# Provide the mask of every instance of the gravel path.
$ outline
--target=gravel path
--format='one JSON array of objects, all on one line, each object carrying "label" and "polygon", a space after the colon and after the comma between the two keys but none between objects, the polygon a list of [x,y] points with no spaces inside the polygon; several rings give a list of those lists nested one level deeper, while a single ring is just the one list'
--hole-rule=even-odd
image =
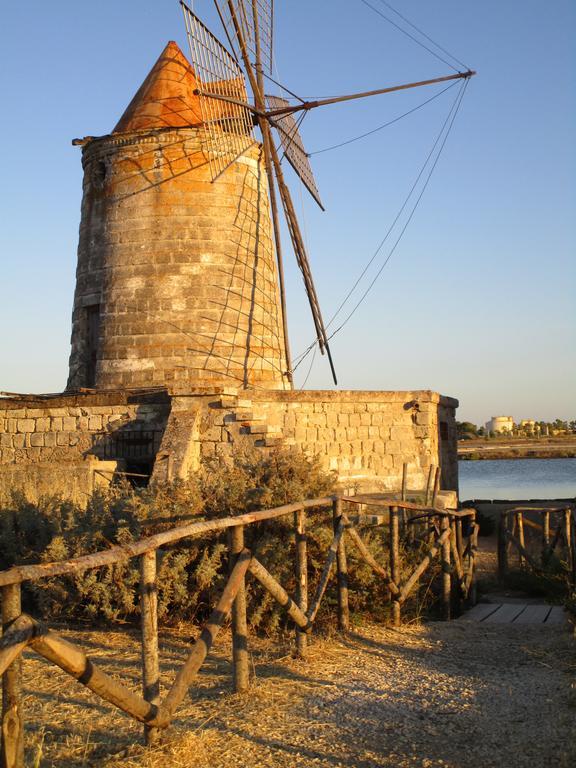
[{"label": "gravel path", "polygon": [[[413,766],[543,768],[575,766],[576,762],[576,697],[570,687],[570,660],[574,664],[574,644],[568,633],[559,634],[545,627],[485,626],[463,622],[397,631],[368,627],[344,640],[318,643],[306,663],[286,663],[284,676],[257,681],[251,697],[230,697],[205,726],[203,736],[176,741],[165,755],[165,764],[224,768],[305,766],[371,768],[378,766]],[[156,765],[155,760],[134,757],[123,765]]]},{"label": "gravel path", "polygon": [[[274,642],[253,641],[255,675],[249,695],[230,694],[229,635],[218,645],[163,743],[153,750],[125,746],[140,741],[140,728],[37,657],[29,656],[26,663],[27,721],[30,731],[30,764],[45,766],[106,766],[112,768],[374,768],[382,766],[464,768],[570,768],[576,765],[576,645],[569,629],[542,625],[495,625],[458,621],[392,629],[368,624],[347,635],[314,640],[306,661],[294,660]],[[137,637],[127,634],[68,632],[106,669],[137,682],[138,650]],[[190,638],[184,634],[165,639],[163,646],[163,680],[168,683],[188,651]]]}]

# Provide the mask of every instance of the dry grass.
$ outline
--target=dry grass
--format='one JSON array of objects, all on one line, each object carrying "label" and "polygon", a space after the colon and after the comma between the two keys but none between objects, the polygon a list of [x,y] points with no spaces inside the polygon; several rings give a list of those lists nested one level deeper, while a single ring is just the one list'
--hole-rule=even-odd
[{"label": "dry grass", "polygon": [[[82,686],[56,667],[31,652],[25,654],[24,676],[27,729],[31,732],[27,739],[28,762],[44,766],[148,765],[179,765],[175,756],[173,762],[165,763],[166,758],[182,740],[194,744],[194,759],[187,758],[187,766],[205,765],[202,746],[210,741],[210,732],[204,728],[222,709],[244,707],[243,698],[234,694],[231,687],[230,636],[225,637],[216,644],[188,698],[181,707],[170,731],[163,734],[161,747],[151,750],[143,748],[142,727]],[[140,646],[138,633],[134,631],[87,631],[67,629],[63,626],[54,628],[63,636],[79,645],[103,669],[138,690],[140,685]],[[163,631],[161,639],[162,681],[169,686],[175,672],[185,659],[196,634],[183,627],[178,630]],[[255,638],[250,645],[255,674],[253,696],[258,696],[260,677],[272,676],[278,672],[278,664],[289,652],[288,644]]]},{"label": "dry grass", "polygon": [[[38,658],[27,656],[25,667],[27,727],[30,731],[28,764],[40,766],[105,766],[109,768],[306,768],[310,766],[359,768],[433,766],[448,768],[509,765],[518,768],[567,768],[576,761],[573,701],[569,680],[574,671],[574,645],[568,634],[555,633],[541,627],[519,629],[513,625],[484,627],[466,622],[414,626],[397,631],[367,624],[349,635],[315,638],[306,661],[292,659],[288,641],[277,643],[255,639],[251,643],[255,675],[250,693],[242,697],[231,692],[229,634],[218,643],[175,721],[156,748],[142,747],[141,727]],[[80,643],[106,670],[138,685],[139,646],[136,634],[68,631],[63,633]],[[169,683],[174,670],[184,658],[191,639],[185,628],[163,635],[163,679]]]},{"label": "dry grass", "polygon": [[[457,621],[449,623],[415,624],[396,630],[373,624],[359,625],[345,637],[336,633],[313,638],[306,662],[291,657],[291,638],[249,640],[254,674],[250,693],[242,696],[232,693],[230,632],[223,632],[174,721],[155,748],[144,748],[141,727],[35,654],[27,653],[24,668],[27,765],[36,767],[162,768],[381,768],[469,768],[476,765],[485,768],[566,768],[576,764],[575,682],[576,662],[574,641],[567,632],[554,631],[545,626],[488,625]],[[59,628],[60,633],[79,644],[104,670],[139,688],[140,638],[135,631],[97,631]],[[187,654],[195,634],[186,626],[161,633],[162,680],[167,686]],[[480,560],[481,575],[488,579],[494,568],[494,553],[489,547]]]}]

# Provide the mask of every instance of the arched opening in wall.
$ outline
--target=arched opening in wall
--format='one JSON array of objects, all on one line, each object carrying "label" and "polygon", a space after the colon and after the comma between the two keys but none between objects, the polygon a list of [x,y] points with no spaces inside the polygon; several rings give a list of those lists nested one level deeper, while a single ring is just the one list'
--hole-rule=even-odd
[{"label": "arched opening in wall", "polygon": [[135,421],[130,421],[117,429],[100,431],[92,436],[93,446],[90,452],[101,460],[112,460],[117,462],[117,466],[114,472],[116,480],[123,479],[135,487],[146,487],[150,480],[164,431],[164,424],[161,428],[145,429]]},{"label": "arched opening in wall", "polygon": [[95,386],[96,380],[96,366],[98,355],[99,336],[100,326],[100,304],[94,304],[85,307],[85,327],[86,331],[85,340],[85,361],[86,369],[85,386],[91,388]]},{"label": "arched opening in wall", "polygon": [[99,187],[103,186],[106,180],[107,172],[107,164],[103,161],[97,161],[95,165],[94,174],[94,178]]}]

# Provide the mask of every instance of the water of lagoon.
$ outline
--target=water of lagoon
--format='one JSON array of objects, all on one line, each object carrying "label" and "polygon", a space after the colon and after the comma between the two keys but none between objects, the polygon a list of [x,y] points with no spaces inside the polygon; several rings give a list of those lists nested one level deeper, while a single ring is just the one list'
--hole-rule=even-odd
[{"label": "water of lagoon", "polygon": [[576,457],[566,459],[527,459],[459,461],[459,496],[461,500],[476,499],[506,499],[517,500],[540,499],[564,499],[576,497]]}]

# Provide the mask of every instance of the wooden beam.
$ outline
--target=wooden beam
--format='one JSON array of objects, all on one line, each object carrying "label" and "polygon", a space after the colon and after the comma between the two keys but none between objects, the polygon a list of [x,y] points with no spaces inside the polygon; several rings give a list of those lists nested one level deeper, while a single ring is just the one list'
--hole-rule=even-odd
[{"label": "wooden beam", "polygon": [[328,584],[333,566],[336,560],[338,547],[343,531],[343,524],[340,523],[335,534],[328,553],[312,604],[306,615],[310,622],[314,622],[316,616],[320,606],[323,596]]},{"label": "wooden beam", "polygon": [[30,617],[25,614],[21,614],[18,618],[11,622],[9,627],[4,633],[0,639],[0,675],[4,675],[6,670],[18,657],[30,642],[33,638],[35,623]]},{"label": "wooden beam", "polygon": [[[390,573],[391,579],[395,584],[399,584],[400,576],[399,528],[399,508],[396,506],[390,508],[389,519],[389,545]],[[397,595],[393,595],[392,606],[392,611],[393,625],[397,627],[401,624],[401,603]]]},{"label": "wooden beam", "polygon": [[[155,705],[160,704],[160,674],[158,641],[157,582],[157,552],[153,550],[140,555],[140,591],[142,675],[143,700]],[[145,725],[144,730],[145,743],[150,746],[154,745],[158,738],[158,730]]]},{"label": "wooden beam", "polygon": [[370,552],[362,539],[358,533],[353,527],[348,527],[347,532],[349,537],[356,546],[360,554],[365,561],[373,570],[377,574],[385,581],[386,586],[393,595],[398,595],[400,591],[395,582],[391,579],[390,575],[386,569],[379,565]]},{"label": "wooden beam", "polygon": [[[308,607],[308,574],[307,551],[306,518],[306,512],[303,508],[294,512],[295,538],[295,570],[297,602],[299,608],[304,615]],[[305,634],[297,628],[296,633],[296,650],[297,654],[300,658],[304,658],[307,650],[307,638]]]},{"label": "wooden beam", "polygon": [[[0,761],[3,768],[24,768],[24,717],[22,705],[22,660],[20,652],[13,657],[2,678],[2,709]],[[21,615],[21,591],[19,583],[3,587],[1,595],[2,629],[3,634],[9,631]],[[21,625],[17,625],[16,632],[18,632]]]},{"label": "wooden beam", "polygon": [[442,577],[442,597],[444,620],[449,621],[451,617],[451,575],[450,558],[451,552],[450,539],[451,537],[450,522],[448,518],[444,516],[440,519],[442,532],[447,534],[447,538],[442,542],[441,547]]},{"label": "wooden beam", "polygon": [[238,557],[236,563],[223,592],[207,623],[205,624],[186,661],[179,671],[155,718],[149,724],[164,728],[170,723],[177,708],[185,697],[191,684],[195,678],[211,648],[222,626],[229,616],[234,599],[243,582],[251,560],[251,553],[245,549]]},{"label": "wooden beam", "polygon": [[347,631],[349,627],[349,605],[348,582],[348,574],[345,541],[345,531],[342,510],[342,500],[338,498],[333,501],[333,527],[335,534],[341,527],[342,531],[338,545],[336,562],[337,566],[338,617],[338,626],[340,630]]},{"label": "wooden beam", "polygon": [[257,580],[286,611],[299,628],[304,632],[308,632],[312,629],[312,624],[306,615],[281,585],[256,558],[252,558],[249,568],[251,573]]},{"label": "wooden beam", "polygon": [[[245,693],[249,687],[249,668],[247,612],[245,580],[243,576],[240,580],[232,606],[231,616],[233,669],[234,677],[234,690],[238,693]],[[229,530],[229,572],[233,573],[238,559],[244,550],[244,527],[240,525]]]},{"label": "wooden beam", "polygon": [[414,585],[429,566],[432,560],[438,553],[441,547],[448,538],[450,534],[450,530],[444,530],[441,534],[437,541],[430,548],[425,556],[413,572],[404,585],[400,587],[400,593],[398,599],[400,603],[403,603],[409,595]]},{"label": "wooden beam", "polygon": [[403,90],[421,87],[459,79],[468,79],[477,74],[472,69],[468,71],[451,75],[394,86],[387,87],[374,90],[335,97],[311,101],[306,101],[301,104],[293,105],[267,112],[267,117],[273,117],[298,112],[304,110],[308,110],[323,106],[395,92]]},{"label": "wooden beam", "polygon": [[6,585],[71,573],[77,573],[87,570],[126,561],[145,552],[188,537],[196,537],[206,533],[224,530],[239,525],[244,525],[278,518],[294,512],[298,509],[332,505],[333,497],[323,497],[316,499],[302,501],[271,509],[251,513],[181,526],[139,540],[128,545],[113,547],[104,551],[60,562],[21,566],[17,566],[0,573],[0,587]]}]

